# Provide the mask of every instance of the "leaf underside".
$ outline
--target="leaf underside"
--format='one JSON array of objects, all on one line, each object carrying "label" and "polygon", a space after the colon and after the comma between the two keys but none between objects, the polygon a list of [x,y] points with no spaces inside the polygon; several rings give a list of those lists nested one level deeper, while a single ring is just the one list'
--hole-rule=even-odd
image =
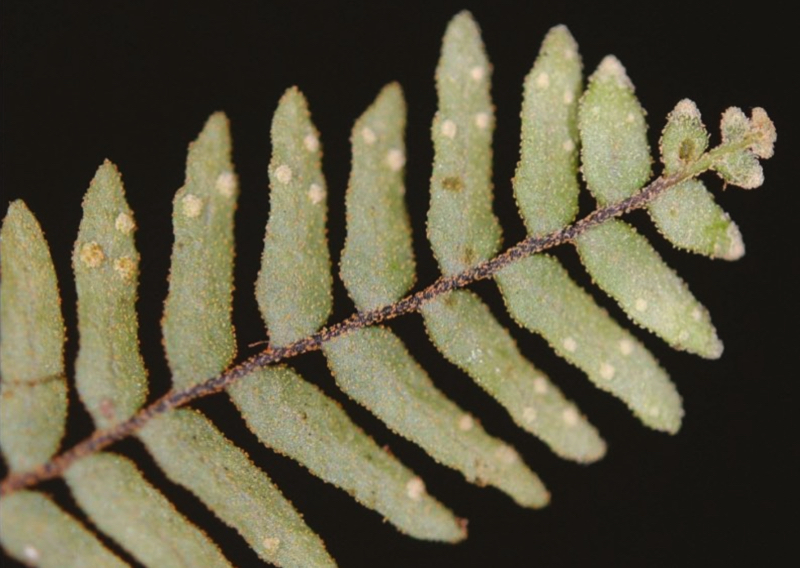
[{"label": "leaf underside", "polygon": [[[529,236],[541,237],[561,231],[576,218],[582,184],[602,207],[611,208],[642,191],[653,170],[644,111],[620,61],[606,56],[584,86],[578,45],[563,25],[551,29],[524,84],[520,159],[512,187]],[[251,367],[225,389],[250,430],[265,445],[345,491],[408,536],[454,543],[466,537],[465,522],[427,491],[424,481],[354,423],[340,405],[286,364]],[[233,229],[238,187],[226,117],[216,112],[189,148],[185,182],[173,201],[174,245],[162,329],[174,390],[186,392],[229,369],[237,352],[232,316],[234,254]],[[0,230],[0,449],[13,475],[35,469],[55,455],[66,426],[65,336],[55,271],[41,228],[22,202],[13,202]],[[469,482],[498,488],[524,507],[545,506],[550,492],[515,449],[485,430],[477,418],[448,399],[391,329],[371,325],[318,341],[337,386],[398,434],[421,446],[435,461],[460,471]],[[75,368],[76,391],[100,431],[123,423],[141,411],[147,396],[147,371],[139,350],[136,308],[139,259],[134,240],[135,224],[117,168],[108,161],[99,168],[84,199],[84,215],[73,251],[78,307],[79,350]],[[466,11],[450,21],[435,77],[439,104],[432,126],[434,155],[427,228],[431,248],[445,279],[488,264],[501,246],[501,226],[493,212],[491,68],[476,23]],[[304,96],[294,87],[281,98],[273,120],[269,215],[255,294],[272,348],[286,347],[319,331],[331,314],[333,277],[326,234],[327,188],[321,169],[321,143]],[[675,385],[638,338],[614,319],[547,253],[515,258],[492,273],[511,317],[523,327],[542,336],[557,354],[581,370],[593,384],[619,398],[646,426],[673,434],[679,430],[684,410]],[[202,413],[190,408],[153,413],[134,433],[169,479],[185,488],[239,534],[261,559],[279,566],[335,566],[322,541],[268,477]],[[416,282],[410,219],[404,203],[406,107],[400,86],[390,83],[354,125],[351,137],[353,159],[346,197],[347,235],[339,275],[361,315],[397,303]],[[543,441],[560,457],[585,464],[602,458],[607,447],[594,426],[551,380],[520,352],[514,338],[478,295],[464,289],[430,295],[419,307],[428,336],[439,352],[503,406],[517,425]],[[745,253],[740,231],[696,175],[712,169],[728,184],[754,188],[764,180],[759,158],[771,157],[776,133],[764,110],[729,109],[722,117],[722,144],[708,151],[709,135],[693,102],[684,99],[667,118],[659,149],[664,190],[645,204],[658,231],[677,248],[732,261]],[[62,475],[75,500],[97,529],[146,566],[230,566],[212,539],[179,512],[128,458],[109,452],[95,452],[69,463]],[[570,239],[596,286],[612,297],[631,320],[675,347],[709,358],[719,357],[723,349],[706,310],[645,238],[625,222],[611,218]],[[16,560],[40,566],[124,566],[93,532],[42,493],[22,489],[0,497],[0,543]]]}]

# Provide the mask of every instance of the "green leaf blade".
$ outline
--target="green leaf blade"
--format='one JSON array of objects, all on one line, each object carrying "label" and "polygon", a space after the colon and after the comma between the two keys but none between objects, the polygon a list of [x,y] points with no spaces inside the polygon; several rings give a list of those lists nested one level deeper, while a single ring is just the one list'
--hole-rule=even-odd
[{"label": "green leaf blade", "polygon": [[185,185],[176,193],[173,203],[173,224],[175,236],[170,273],[170,290],[166,301],[162,326],[166,353],[173,375],[173,383],[176,388],[186,388],[222,371],[236,355],[236,345],[231,316],[233,261],[233,218],[238,190],[236,178],[230,159],[231,146],[227,118],[220,112],[210,117],[197,140],[190,145],[187,161]]},{"label": "green leaf blade", "polygon": [[15,201],[10,205],[0,231],[0,372],[0,447],[11,471],[25,471],[44,463],[56,452],[64,433],[67,413],[66,382],[64,376],[63,352],[65,337],[57,280],[49,249],[39,224],[23,202]]},{"label": "green leaf blade", "polygon": [[491,148],[494,114],[489,90],[491,69],[480,36],[479,29],[469,13],[463,11],[451,21],[444,37],[441,56],[436,73],[439,108],[433,122],[432,131],[435,153],[431,186],[431,196],[427,230],[434,254],[445,275],[455,274],[491,257],[497,252],[501,239],[501,228],[492,211],[492,153]]},{"label": "green leaf blade", "polygon": [[643,110],[634,94],[634,87],[620,62],[614,56],[606,56],[589,80],[589,85],[580,103],[579,114],[579,125],[582,147],[582,171],[588,187],[601,206],[621,201],[631,196],[648,181],[651,171],[651,156],[646,134],[647,128]]},{"label": "green leaf blade", "polygon": [[179,409],[153,419],[138,434],[160,467],[172,481],[189,489],[221,520],[238,531],[260,558],[280,566],[335,566],[321,541],[308,527],[294,508],[273,485],[268,476],[254,465],[243,451],[224,437],[208,419],[196,411]]},{"label": "green leaf blade", "polygon": [[724,210],[716,204],[714,198],[701,181],[693,179],[681,183],[663,194],[648,205],[648,211],[661,234],[677,247],[714,258],[729,260],[737,260],[744,255],[745,249],[741,234],[738,227]]},{"label": "green leaf blade", "polygon": [[[439,351],[450,361],[466,372],[504,407],[519,426],[543,440],[558,456],[584,463],[596,461],[605,454],[606,445],[594,427],[578,413],[574,406],[548,378],[523,357],[507,329],[497,321],[483,302],[473,293],[461,290],[452,292],[425,304],[422,309],[427,332]],[[562,419],[565,412],[577,415],[577,422],[567,426]]]},{"label": "green leaf blade", "polygon": [[410,222],[403,198],[405,191],[403,179],[405,158],[404,133],[406,118],[405,102],[399,85],[392,83],[383,89],[376,100],[355,123],[351,138],[353,161],[346,198],[347,218],[347,236],[341,260],[341,277],[359,309],[370,310],[396,301],[413,286],[415,275]]},{"label": "green leaf blade", "polygon": [[227,390],[251,429],[265,445],[296,460],[317,476],[343,489],[364,505],[380,513],[401,531],[419,539],[452,542],[462,540],[466,534],[463,526],[453,514],[425,491],[422,480],[376,443],[350,420],[341,407],[288,367],[266,367],[252,373]]},{"label": "green leaf blade", "polygon": [[[622,328],[573,281],[557,260],[544,255],[534,255],[504,269],[498,273],[497,280],[511,315],[524,327],[543,336],[559,355],[582,370],[595,385],[621,399],[643,423],[654,429],[674,433],[679,429],[683,414],[681,400],[673,384],[646,348],[628,332]],[[562,418],[568,425],[578,423],[574,412],[564,411]]]},{"label": "green leaf blade", "polygon": [[757,157],[749,151],[742,151],[723,154],[715,160],[714,169],[718,174],[726,183],[746,189],[754,189],[760,187],[764,181],[763,169]]},{"label": "green leaf blade", "polygon": [[330,257],[325,234],[326,206],[326,185],[321,169],[321,154],[318,134],[310,119],[307,102],[298,89],[292,87],[282,97],[273,119],[271,133],[273,147],[270,165],[270,216],[266,228],[261,268],[256,285],[257,300],[273,346],[282,346],[312,334],[327,320],[332,306],[332,282]]},{"label": "green leaf blade", "polygon": [[218,549],[203,532],[181,515],[160,492],[144,479],[136,467],[130,460],[111,453],[96,453],[75,462],[65,473],[65,480],[77,502],[97,526],[145,565],[150,566],[182,568],[186,566],[225,567],[231,566]]},{"label": "green leaf blade", "polygon": [[623,221],[611,220],[588,231],[576,239],[576,245],[582,262],[599,287],[613,297],[632,320],[655,333],[676,349],[688,351],[706,358],[714,359],[721,356],[723,347],[710,320],[708,312],[693,296],[684,282],[672,269],[668,267],[646,239]]},{"label": "green leaf blade", "polygon": [[98,428],[109,427],[130,417],[142,406],[147,394],[147,375],[138,345],[138,319],[136,308],[139,257],[133,238],[135,221],[126,201],[120,174],[114,165],[107,161],[98,169],[83,202],[84,213],[73,252],[73,263],[78,299],[78,326],[80,342],[75,371],[76,388]]},{"label": "green leaf blade", "polygon": [[708,150],[709,134],[702,121],[700,113],[694,102],[688,99],[684,99],[677,104],[667,117],[667,123],[662,133],[660,143],[661,159],[664,165],[665,174],[670,175],[676,174],[696,161]]},{"label": "green leaf blade", "polygon": [[123,568],[129,566],[110,551],[89,531],[80,522],[57,506],[50,498],[40,493],[31,491],[19,491],[0,498],[0,542],[9,555],[23,563],[48,568],[82,568],[90,566],[99,566],[111,568]]},{"label": "green leaf blade", "polygon": [[577,181],[579,136],[577,125],[577,109],[582,90],[582,67],[577,44],[565,26],[557,26],[548,32],[532,70],[525,79],[522,113],[521,156],[514,178],[514,195],[530,235],[540,236],[559,229],[571,222],[578,211],[579,186]]},{"label": "green leaf blade", "polygon": [[512,447],[488,435],[478,423],[435,388],[425,371],[414,361],[400,340],[386,328],[374,327],[356,331],[328,342],[322,347],[330,367],[340,388],[387,424],[392,430],[419,445],[437,461],[462,472],[468,481],[481,485],[492,485],[504,491],[522,506],[539,507],[546,505],[549,500],[549,494],[537,476],[525,466],[518,454]]},{"label": "green leaf blade", "polygon": [[739,108],[731,107],[724,112],[721,119],[722,145],[712,153],[712,167],[725,182],[746,189],[752,189],[761,186],[764,180],[763,170],[759,160],[772,157],[777,136],[774,125],[764,109],[757,107],[753,109],[749,119]]}]

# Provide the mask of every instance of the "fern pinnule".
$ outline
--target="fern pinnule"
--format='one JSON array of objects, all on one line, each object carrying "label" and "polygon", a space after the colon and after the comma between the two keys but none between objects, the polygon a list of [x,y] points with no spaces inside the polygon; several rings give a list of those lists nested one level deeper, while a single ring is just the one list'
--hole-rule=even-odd
[{"label": "fern pinnule", "polygon": [[5,460],[12,471],[26,471],[45,463],[57,450],[65,431],[67,412],[67,391],[63,357],[65,334],[56,276],[49,250],[39,223],[23,202],[15,201],[10,205],[2,226],[0,238],[0,268],[2,275],[0,290],[0,372],[3,378],[0,388],[0,442]]},{"label": "fern pinnule", "polygon": [[[189,387],[206,377],[216,375],[228,367],[236,353],[235,336],[231,319],[231,308],[233,285],[233,226],[238,190],[238,186],[230,156],[231,144],[227,118],[221,113],[215,113],[208,120],[198,138],[190,145],[187,158],[185,183],[176,193],[173,200],[173,222],[174,240],[169,278],[170,288],[165,304],[162,325],[165,351],[172,375],[173,386],[178,389]],[[193,325],[185,325],[188,321],[197,322]]]},{"label": "fern pinnule", "polygon": [[284,346],[315,332],[325,323],[331,311],[332,299],[332,281],[330,255],[327,244],[325,224],[327,212],[326,184],[321,169],[321,146],[318,133],[311,122],[307,101],[297,88],[289,88],[280,100],[272,122],[271,136],[273,147],[270,163],[270,216],[267,223],[261,267],[256,285],[256,295],[272,346]]},{"label": "fern pinnule", "polygon": [[73,251],[73,264],[78,300],[79,349],[75,366],[75,387],[97,428],[107,428],[127,419],[139,410],[145,401],[148,389],[147,374],[139,348],[136,305],[139,267],[139,254],[134,243],[135,219],[126,201],[121,177],[116,167],[107,160],[97,171],[83,199],[84,212]]}]

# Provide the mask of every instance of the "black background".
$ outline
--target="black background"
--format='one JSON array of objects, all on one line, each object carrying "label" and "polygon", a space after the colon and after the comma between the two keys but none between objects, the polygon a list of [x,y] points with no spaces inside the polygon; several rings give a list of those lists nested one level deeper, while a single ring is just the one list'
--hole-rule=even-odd
[{"label": "black background", "polygon": [[[476,15],[493,65],[493,97],[498,110],[495,157],[496,211],[503,221],[507,246],[523,236],[508,184],[517,159],[521,85],[548,28],[564,22],[579,42],[587,73],[609,52],[622,60],[649,115],[651,141],[655,143],[667,112],[683,97],[695,99],[715,137],[720,113],[729,105],[766,107],[779,131],[776,157],[765,163],[766,185],[755,191],[728,189],[718,199],[742,228],[748,253],[739,263],[712,261],[673,250],[653,232],[643,214],[631,216],[709,309],[727,350],[718,362],[674,352],[644,332],[636,331],[675,378],[688,411],[681,433],[674,437],[646,430],[618,402],[592,388],[579,372],[553,356],[540,339],[515,329],[520,348],[579,404],[608,440],[609,456],[591,467],[565,463],[515,426],[499,407],[427,344],[417,315],[392,324],[444,391],[481,418],[487,430],[512,442],[554,493],[551,505],[543,511],[522,510],[496,490],[475,488],[390,432],[336,391],[318,353],[297,360],[297,368],[344,404],[351,416],[425,479],[429,490],[469,521],[470,538],[456,547],[408,539],[338,490],[314,478],[301,467],[259,446],[225,398],[217,395],[197,404],[280,485],[343,566],[777,566],[797,535],[797,331],[797,183],[790,178],[795,143],[796,45],[790,18],[768,1],[737,9],[727,3],[559,2],[225,2],[211,3],[3,1],[2,6],[2,201],[23,198],[40,220],[54,253],[69,331],[68,370],[77,347],[69,255],[79,222],[81,195],[105,157],[119,165],[138,224],[137,241],[143,256],[140,299],[142,347],[151,372],[152,398],[169,388],[158,326],[169,266],[171,194],[182,184],[185,150],[211,112],[224,109],[230,117],[242,192],[238,214],[235,317],[241,357],[255,350],[246,346],[265,337],[252,295],[268,208],[267,175],[270,117],[284,88],[297,84],[308,98],[324,146],[330,205],[330,240],[335,262],[343,243],[343,195],[349,168],[350,125],[387,81],[401,82],[409,105],[407,184],[421,284],[431,283],[438,273],[423,238],[432,152],[428,129],[436,106],[433,77],[442,34],[450,17],[465,7]],[[137,442],[126,441],[115,447],[137,459],[148,476],[219,541],[231,561],[240,566],[259,565],[256,557],[238,538],[182,490],[166,482]],[[74,399],[68,445],[90,433],[91,422]],[[491,285],[477,286],[503,323],[513,327]],[[353,311],[341,285],[337,284],[333,322]],[[584,287],[591,284],[567,249],[558,254]],[[68,509],[80,514],[57,480],[44,485]],[[623,320],[618,308],[598,294],[598,301]]]}]

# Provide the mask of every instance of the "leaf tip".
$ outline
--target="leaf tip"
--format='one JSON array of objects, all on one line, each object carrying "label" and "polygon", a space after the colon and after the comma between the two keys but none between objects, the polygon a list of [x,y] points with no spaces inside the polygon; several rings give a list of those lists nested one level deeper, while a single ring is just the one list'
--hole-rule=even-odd
[{"label": "leaf tip", "polygon": [[286,89],[280,99],[278,106],[278,113],[282,109],[290,109],[299,110],[304,112],[308,112],[308,103],[306,97],[296,85],[294,85]]},{"label": "leaf tip", "polygon": [[699,110],[695,103],[690,99],[686,98],[679,101],[671,113],[670,116],[676,119],[683,118],[694,120],[701,120],[701,115]]},{"label": "leaf tip", "polygon": [[89,188],[84,196],[83,207],[86,208],[89,201],[96,199],[101,202],[98,206],[102,206],[102,202],[106,203],[115,201],[124,200],[124,193],[122,182],[121,174],[117,166],[110,160],[106,158],[103,162],[97,169],[90,183]]},{"label": "leaf tip", "polygon": [[726,229],[727,247],[718,254],[720,258],[731,261],[740,259],[745,253],[745,247],[741,233],[737,225],[732,220]]},{"label": "leaf tip", "polygon": [[463,64],[471,65],[472,78],[480,82],[486,74],[488,63],[483,42],[481,38],[480,28],[470,12],[465,10],[456,15],[449,23],[443,38],[441,52],[442,56],[437,71],[437,76],[441,81],[441,74],[457,73],[463,69]]},{"label": "leaf tip", "polygon": [[405,107],[405,100],[402,87],[398,81],[392,81],[384,86],[381,90],[374,104],[377,106],[380,104],[386,104],[397,105]]},{"label": "leaf tip", "polygon": [[770,159],[774,154],[774,147],[777,137],[776,130],[774,124],[762,107],[756,107],[752,109],[750,121],[752,128],[757,137],[756,141],[752,144],[752,151],[758,156],[763,159]]},{"label": "leaf tip", "polygon": [[571,61],[578,56],[578,44],[566,25],[560,24],[551,28],[547,33],[542,43],[542,47],[543,51],[547,51],[551,49],[562,49],[561,57]]},{"label": "leaf tip", "polygon": [[479,33],[478,25],[474,17],[470,11],[465,9],[456,14],[450,21],[447,28],[446,35],[456,30],[460,31],[462,33]]},{"label": "leaf tip", "polygon": [[5,227],[7,223],[14,223],[26,216],[33,218],[33,214],[22,199],[15,199],[9,205],[3,223],[3,227]]},{"label": "leaf tip", "polygon": [[225,113],[221,111],[216,111],[210,115],[205,124],[202,132],[216,133],[222,135],[227,135],[229,127],[229,121]]},{"label": "leaf tip", "polygon": [[624,67],[618,59],[612,55],[608,55],[602,60],[597,69],[590,78],[590,82],[612,82],[617,86],[634,92],[634,86],[628,76]]}]

